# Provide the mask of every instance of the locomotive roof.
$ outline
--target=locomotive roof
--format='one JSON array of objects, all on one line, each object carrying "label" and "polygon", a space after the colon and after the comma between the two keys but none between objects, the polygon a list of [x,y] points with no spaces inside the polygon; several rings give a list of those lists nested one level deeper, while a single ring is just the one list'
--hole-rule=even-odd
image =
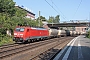
[{"label": "locomotive roof", "polygon": [[43,30],[47,30],[44,28],[37,28],[31,27],[31,29]]},{"label": "locomotive roof", "polygon": [[32,27],[26,26],[28,27],[24,26],[21,26],[19,27],[19,26],[15,28],[29,28],[39,30],[47,30],[46,28],[40,27],[36,27],[38,28],[34,27]]}]

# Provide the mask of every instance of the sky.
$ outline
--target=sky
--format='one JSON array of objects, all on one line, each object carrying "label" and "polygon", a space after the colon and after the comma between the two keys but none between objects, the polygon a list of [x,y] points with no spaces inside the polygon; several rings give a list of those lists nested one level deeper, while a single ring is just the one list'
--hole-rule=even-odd
[{"label": "sky", "polygon": [[17,5],[22,6],[23,4],[23,6],[28,8],[29,9],[33,11],[33,12],[36,16],[35,15],[36,19],[39,15],[39,11],[40,11],[40,15],[46,17],[44,18],[49,19],[49,16],[53,16],[54,17],[58,15],[60,15],[60,21],[64,21],[77,20],[90,20],[90,0],[14,0],[14,3],[15,1]]}]

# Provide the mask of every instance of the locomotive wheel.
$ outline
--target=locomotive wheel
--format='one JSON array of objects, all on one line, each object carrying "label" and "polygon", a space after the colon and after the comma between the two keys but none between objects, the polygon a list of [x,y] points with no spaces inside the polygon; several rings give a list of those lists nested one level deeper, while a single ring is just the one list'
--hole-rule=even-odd
[{"label": "locomotive wheel", "polygon": [[31,42],[29,38],[28,42],[30,43]]}]

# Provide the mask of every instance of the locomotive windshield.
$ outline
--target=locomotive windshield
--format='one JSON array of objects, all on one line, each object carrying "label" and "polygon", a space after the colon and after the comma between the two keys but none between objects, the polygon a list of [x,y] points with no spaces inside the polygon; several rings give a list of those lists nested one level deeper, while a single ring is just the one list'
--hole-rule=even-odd
[{"label": "locomotive windshield", "polygon": [[24,30],[24,28],[16,28],[15,31],[18,31],[23,32]]}]

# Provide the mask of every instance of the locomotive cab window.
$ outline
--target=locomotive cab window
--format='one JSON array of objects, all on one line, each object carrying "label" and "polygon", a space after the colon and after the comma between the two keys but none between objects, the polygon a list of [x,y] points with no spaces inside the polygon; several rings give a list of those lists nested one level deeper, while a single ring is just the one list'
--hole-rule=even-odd
[{"label": "locomotive cab window", "polygon": [[20,31],[20,28],[16,28],[15,31]]},{"label": "locomotive cab window", "polygon": [[18,31],[23,32],[24,30],[24,28],[16,28],[15,31]]},{"label": "locomotive cab window", "polygon": [[24,28],[21,28],[20,31],[23,32],[24,30]]}]

